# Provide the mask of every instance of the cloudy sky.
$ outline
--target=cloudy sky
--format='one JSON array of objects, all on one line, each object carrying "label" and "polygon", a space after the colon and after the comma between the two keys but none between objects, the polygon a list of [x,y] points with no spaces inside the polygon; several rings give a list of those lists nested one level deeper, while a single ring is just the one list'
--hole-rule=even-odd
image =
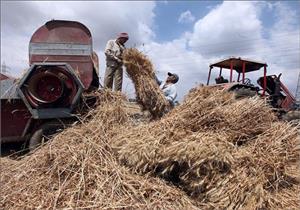
[{"label": "cloudy sky", "polygon": [[[9,66],[11,75],[18,76],[28,67],[28,44],[31,36],[36,29],[52,19],[76,20],[86,25],[91,31],[93,38],[94,49],[100,57],[100,79],[102,83],[105,69],[105,64],[103,52],[107,40],[115,38],[118,32],[128,32],[130,37],[127,47],[137,47],[149,56],[154,64],[159,77],[163,79],[168,71],[176,72],[181,78],[177,86],[180,100],[189,89],[198,84],[206,82],[209,64],[224,58],[232,56],[238,56],[268,63],[268,70],[269,74],[283,73],[282,79],[294,93],[296,88],[300,67],[300,1],[274,1],[268,2],[240,1],[161,1],[157,2],[143,1],[126,2],[106,1],[99,2],[77,1],[73,2],[53,1],[1,1],[1,63]],[[130,96],[134,92],[130,81],[126,77],[123,88]],[[248,75],[255,84],[258,77],[262,75],[262,71]]]}]

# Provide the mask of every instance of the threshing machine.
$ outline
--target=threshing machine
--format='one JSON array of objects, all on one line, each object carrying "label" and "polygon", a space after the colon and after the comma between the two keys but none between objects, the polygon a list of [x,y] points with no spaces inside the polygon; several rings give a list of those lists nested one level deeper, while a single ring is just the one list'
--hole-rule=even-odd
[{"label": "threshing machine", "polygon": [[53,20],[48,22],[35,31],[31,38],[29,45],[29,67],[20,79],[16,79],[1,77],[1,143],[12,142],[27,142],[30,149],[34,148],[41,143],[42,136],[53,133],[65,126],[66,122],[70,122],[74,119],[74,115],[79,110],[78,108],[81,103],[83,93],[94,89],[98,89],[99,83],[98,72],[98,60],[97,55],[93,52],[92,37],[88,28],[80,22],[59,20]]}]

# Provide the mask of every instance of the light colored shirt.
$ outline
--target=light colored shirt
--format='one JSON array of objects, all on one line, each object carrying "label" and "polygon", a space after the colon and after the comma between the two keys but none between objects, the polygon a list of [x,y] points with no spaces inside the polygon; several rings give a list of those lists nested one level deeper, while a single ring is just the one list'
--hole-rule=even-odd
[{"label": "light colored shirt", "polygon": [[123,51],[124,53],[125,47],[125,46],[119,43],[115,40],[109,40],[106,45],[105,51],[106,59],[108,65],[117,65],[121,62]]},{"label": "light colored shirt", "polygon": [[171,102],[174,102],[177,96],[177,90],[176,85],[172,83],[168,84],[167,84],[164,82],[162,82],[160,86],[160,87],[164,94],[166,99]]}]

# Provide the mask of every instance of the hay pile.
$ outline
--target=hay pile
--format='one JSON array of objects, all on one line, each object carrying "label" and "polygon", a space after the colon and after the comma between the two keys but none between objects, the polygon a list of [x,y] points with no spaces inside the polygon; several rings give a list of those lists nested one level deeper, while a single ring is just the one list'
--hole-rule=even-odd
[{"label": "hay pile", "polygon": [[297,129],[289,124],[278,122],[271,110],[264,101],[258,98],[235,100],[233,94],[205,87],[200,87],[191,91],[184,103],[173,110],[160,120],[147,125],[141,125],[131,129],[115,137],[111,143],[120,161],[134,172],[138,174],[149,174],[163,178],[177,186],[199,202],[199,206],[205,209],[300,209],[299,160],[299,138]]},{"label": "hay pile", "polygon": [[148,110],[152,115],[155,119],[156,118],[160,117],[170,109],[170,106],[167,100],[166,100],[155,79],[155,73],[151,61],[143,54],[136,49],[132,48],[126,50],[123,56],[124,65],[126,66],[126,70],[129,76],[133,82],[135,87],[137,100],[139,104],[141,104],[144,110]]},{"label": "hay pile", "polygon": [[74,126],[55,136],[53,140],[32,154],[17,161],[1,158],[0,201],[0,209],[17,209],[50,208],[57,209],[68,208],[77,209],[81,208],[94,209],[289,209],[300,209],[300,185],[299,158],[300,142],[297,128],[287,123],[279,122],[265,102],[258,98],[248,98],[237,101],[231,93],[207,87],[199,87],[190,91],[184,102],[159,120],[136,125],[129,116],[133,110],[127,111],[128,103],[121,94],[104,91],[98,95],[100,103],[97,108],[86,115],[80,125]]},{"label": "hay pile", "polygon": [[119,165],[107,141],[118,133],[118,128],[122,125],[131,123],[124,108],[124,101],[121,95],[114,94],[108,91],[99,95],[101,103],[96,109],[88,114],[83,120],[82,124],[70,128],[55,136],[52,141],[32,154],[17,161],[10,160],[6,158],[1,158],[0,201],[0,209],[60,209],[64,208],[73,209],[78,209],[82,208],[89,209],[194,209],[196,208],[190,199],[179,190],[169,186],[163,181],[153,177],[136,175],[130,173],[128,169]]}]

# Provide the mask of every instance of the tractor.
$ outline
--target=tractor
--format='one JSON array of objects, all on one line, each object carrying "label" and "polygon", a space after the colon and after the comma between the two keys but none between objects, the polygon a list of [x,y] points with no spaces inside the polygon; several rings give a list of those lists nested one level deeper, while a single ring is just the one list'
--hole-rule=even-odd
[{"label": "tractor", "polygon": [[[282,74],[276,75],[267,75],[267,69],[268,65],[266,63],[244,59],[237,57],[232,57],[220,61],[210,65],[207,82],[207,85],[210,85],[211,75],[213,68],[218,69],[218,76],[215,80],[216,84],[210,86],[217,86],[221,88],[225,89],[229,91],[234,91],[236,98],[247,97],[256,95],[260,95],[262,97],[267,97],[270,104],[278,114],[279,117],[287,120],[300,119],[300,112],[295,110],[299,109],[296,104],[296,99],[284,84],[280,80]],[[254,85],[249,78],[246,78],[246,74],[252,72],[261,70],[263,68],[263,75],[257,81],[258,86]],[[229,80],[223,77],[223,69],[229,70]],[[237,76],[234,81],[234,72]]]},{"label": "tractor", "polygon": [[16,79],[2,76],[0,81],[1,87],[1,144],[4,143],[24,142],[30,150],[33,150],[42,143],[46,136],[49,136],[64,128],[72,123],[77,119],[75,114],[80,114],[85,110],[83,104],[83,94],[97,90],[99,86],[98,67],[98,56],[93,52],[92,37],[90,31],[85,25],[75,21],[51,20],[36,30],[32,36],[29,45],[29,66],[20,79]]}]

